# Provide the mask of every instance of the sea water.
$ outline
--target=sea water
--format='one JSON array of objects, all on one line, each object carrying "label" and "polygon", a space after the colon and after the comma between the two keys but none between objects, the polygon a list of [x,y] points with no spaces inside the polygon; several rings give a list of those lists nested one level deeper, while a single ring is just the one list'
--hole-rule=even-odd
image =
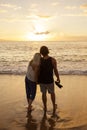
[{"label": "sea water", "polygon": [[18,42],[6,41],[0,41],[0,74],[19,74],[21,75],[26,73],[27,67],[29,62],[32,58],[34,54],[34,53],[39,52],[41,46],[45,45],[46,46],[49,48],[50,56],[54,57],[57,61],[57,65],[59,72],[59,74],[68,74],[87,75],[87,42],[52,42],[38,42],[22,41]]}]

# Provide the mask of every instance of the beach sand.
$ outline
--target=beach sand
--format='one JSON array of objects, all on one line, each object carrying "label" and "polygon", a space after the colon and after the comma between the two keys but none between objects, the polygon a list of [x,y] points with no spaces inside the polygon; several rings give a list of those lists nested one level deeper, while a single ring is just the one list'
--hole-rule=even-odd
[{"label": "beach sand", "polygon": [[60,89],[56,86],[55,85],[56,99],[57,107],[56,116],[54,117],[52,117],[52,105],[50,99],[50,95],[47,96],[48,100],[47,104],[48,106],[47,114],[45,116],[43,110],[43,105],[42,103],[40,89],[38,85],[37,88],[37,94],[35,99],[33,103],[33,107],[34,109],[31,113],[27,113],[27,105],[25,89],[24,76],[10,75],[0,75],[0,130],[87,130],[87,76],[66,75],[62,75],[60,76],[61,80],[62,85],[63,83],[63,87],[64,88]]}]

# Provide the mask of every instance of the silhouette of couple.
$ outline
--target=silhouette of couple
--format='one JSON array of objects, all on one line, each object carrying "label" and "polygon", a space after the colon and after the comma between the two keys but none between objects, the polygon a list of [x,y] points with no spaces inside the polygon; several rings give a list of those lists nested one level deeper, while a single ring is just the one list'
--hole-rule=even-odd
[{"label": "silhouette of couple", "polygon": [[48,47],[44,46],[43,45],[40,49],[40,53],[35,53],[35,54],[32,60],[30,61],[28,66],[27,71],[25,78],[25,83],[26,93],[28,104],[28,111],[31,112],[32,110],[32,102],[34,101],[36,93],[36,87],[38,83],[40,86],[40,90],[42,94],[42,98],[44,109],[45,114],[47,110],[47,90],[49,94],[50,94],[53,107],[53,113],[52,111],[53,115],[54,115],[56,111],[55,95],[54,86],[54,78],[53,74],[55,74],[56,77],[58,82],[60,82],[59,74],[58,72],[56,59],[50,56],[49,55],[49,51]]}]

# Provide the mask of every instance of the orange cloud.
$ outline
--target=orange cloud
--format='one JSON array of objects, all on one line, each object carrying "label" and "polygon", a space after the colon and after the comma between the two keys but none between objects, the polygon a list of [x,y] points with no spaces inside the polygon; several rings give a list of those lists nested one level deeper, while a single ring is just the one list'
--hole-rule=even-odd
[{"label": "orange cloud", "polygon": [[45,15],[38,15],[38,17],[43,18],[51,18],[53,16]]},{"label": "orange cloud", "polygon": [[87,4],[84,4],[79,7],[81,8],[87,8]]}]

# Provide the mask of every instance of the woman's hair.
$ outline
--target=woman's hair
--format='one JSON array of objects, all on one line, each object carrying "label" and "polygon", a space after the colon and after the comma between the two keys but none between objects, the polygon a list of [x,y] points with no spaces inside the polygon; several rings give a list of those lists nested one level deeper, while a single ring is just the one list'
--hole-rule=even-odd
[{"label": "woman's hair", "polygon": [[44,56],[48,55],[49,53],[48,47],[44,46],[43,45],[40,49],[40,53]]},{"label": "woman's hair", "polygon": [[33,59],[33,63],[35,64],[39,64],[40,62],[41,54],[39,53],[35,53]]}]

